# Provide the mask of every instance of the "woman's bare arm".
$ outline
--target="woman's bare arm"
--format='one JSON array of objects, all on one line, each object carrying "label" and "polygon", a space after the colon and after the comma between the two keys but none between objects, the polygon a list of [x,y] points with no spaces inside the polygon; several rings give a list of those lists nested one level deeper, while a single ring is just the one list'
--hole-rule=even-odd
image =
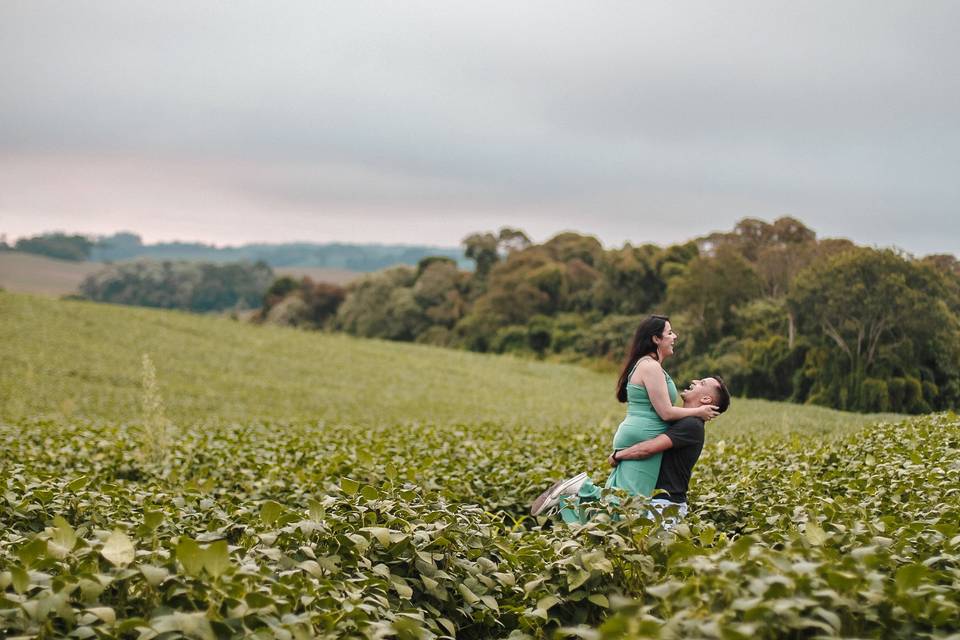
[{"label": "woman's bare arm", "polygon": [[639,377],[646,390],[654,409],[662,420],[671,422],[690,416],[697,417],[706,421],[718,415],[717,407],[709,404],[694,408],[675,407],[671,402],[663,370],[657,361],[648,358],[640,360],[633,378]]}]

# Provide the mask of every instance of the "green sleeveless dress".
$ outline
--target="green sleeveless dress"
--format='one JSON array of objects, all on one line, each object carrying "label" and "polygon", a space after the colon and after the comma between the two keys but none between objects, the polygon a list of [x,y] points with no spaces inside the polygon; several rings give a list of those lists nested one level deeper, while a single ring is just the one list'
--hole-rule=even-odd
[{"label": "green sleeveless dress", "polygon": [[[645,387],[629,383],[626,388],[627,394],[627,414],[616,431],[613,442],[614,451],[625,449],[639,442],[653,438],[665,432],[668,425],[659,416],[651,403]],[[624,460],[615,467],[606,480],[605,487],[623,489],[632,495],[652,495],[659,475],[662,453],[658,453],[644,460]],[[563,519],[567,522],[584,522],[589,516],[576,504],[600,499],[601,489],[588,479],[582,486],[575,501],[569,501],[560,512]],[[671,404],[675,403],[678,396],[677,388],[671,377],[664,371]]]}]

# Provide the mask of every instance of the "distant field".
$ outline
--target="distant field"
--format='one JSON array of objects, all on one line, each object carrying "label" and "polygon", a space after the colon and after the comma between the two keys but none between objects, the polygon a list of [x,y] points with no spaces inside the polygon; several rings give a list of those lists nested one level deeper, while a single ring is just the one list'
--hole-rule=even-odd
[{"label": "distant field", "polygon": [[[58,296],[74,293],[85,277],[102,269],[105,264],[97,262],[77,262],[60,260],[22,252],[4,251],[0,253],[0,288],[13,292]],[[362,274],[349,270],[315,267],[274,268],[276,274],[300,278],[307,276],[316,281],[344,285]]]},{"label": "distant field", "polygon": [[344,286],[364,273],[349,270],[319,267],[278,267],[273,270],[279,276],[288,276],[296,278],[308,277],[317,282],[326,282]]},{"label": "distant field", "polygon": [[77,288],[85,277],[101,269],[103,265],[99,263],[65,261],[21,252],[4,251],[0,253],[0,286],[7,291],[57,296],[76,292]]}]

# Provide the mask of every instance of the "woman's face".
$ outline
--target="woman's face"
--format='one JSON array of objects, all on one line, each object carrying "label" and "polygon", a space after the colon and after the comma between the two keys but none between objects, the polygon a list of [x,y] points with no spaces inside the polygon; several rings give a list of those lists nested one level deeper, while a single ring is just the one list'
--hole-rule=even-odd
[{"label": "woman's face", "polygon": [[658,350],[662,358],[663,357],[668,357],[673,355],[674,351],[674,346],[679,336],[674,331],[669,321],[666,321],[662,334],[658,341]]}]

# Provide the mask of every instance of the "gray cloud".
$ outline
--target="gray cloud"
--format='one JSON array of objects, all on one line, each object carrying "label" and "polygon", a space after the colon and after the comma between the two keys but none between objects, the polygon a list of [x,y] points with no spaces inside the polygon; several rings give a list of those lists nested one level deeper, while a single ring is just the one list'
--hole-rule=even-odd
[{"label": "gray cloud", "polygon": [[[731,226],[738,217],[795,215],[826,235],[846,235],[866,243],[895,244],[914,252],[959,251],[960,79],[952,68],[960,49],[949,29],[960,22],[960,5],[950,2],[425,3],[208,3],[123,1],[70,3],[28,0],[0,6],[0,185],[0,231],[28,233],[64,220],[80,231],[117,220],[103,211],[124,211],[130,226],[154,237],[203,233],[201,239],[222,242],[262,238],[264,220],[310,239],[357,239],[453,242],[472,230],[511,223],[541,238],[567,227],[596,234],[611,245],[630,240],[668,242]],[[78,186],[79,176],[99,184]]]}]

